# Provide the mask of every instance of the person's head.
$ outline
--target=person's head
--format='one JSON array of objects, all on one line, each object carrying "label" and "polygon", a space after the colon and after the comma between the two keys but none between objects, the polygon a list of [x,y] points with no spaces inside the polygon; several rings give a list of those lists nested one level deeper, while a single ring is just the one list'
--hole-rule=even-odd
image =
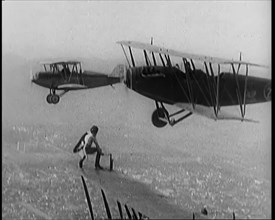
[{"label": "person's head", "polygon": [[90,130],[92,134],[96,135],[98,131],[98,127],[95,125],[93,125]]}]

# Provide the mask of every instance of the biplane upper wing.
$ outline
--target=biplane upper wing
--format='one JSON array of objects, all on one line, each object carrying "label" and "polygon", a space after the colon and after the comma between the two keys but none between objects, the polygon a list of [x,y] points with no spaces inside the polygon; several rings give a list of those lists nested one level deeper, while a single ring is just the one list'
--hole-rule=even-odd
[{"label": "biplane upper wing", "polygon": [[57,60],[53,61],[41,61],[38,63],[42,65],[44,64],[49,65],[64,64],[64,63],[69,64],[74,64],[81,63],[80,61],[74,60],[70,60],[66,61],[62,60]]},{"label": "biplane upper wing", "polygon": [[265,65],[248,62],[243,61],[239,61],[227,59],[202,55],[198,55],[189,53],[185,53],[178,51],[161,47],[145,43],[134,41],[119,41],[116,43],[126,46],[138,49],[146,50],[150,52],[164,54],[178,57],[191,59],[200,61],[205,62],[221,64],[238,64],[254,66],[267,68],[269,67]]}]

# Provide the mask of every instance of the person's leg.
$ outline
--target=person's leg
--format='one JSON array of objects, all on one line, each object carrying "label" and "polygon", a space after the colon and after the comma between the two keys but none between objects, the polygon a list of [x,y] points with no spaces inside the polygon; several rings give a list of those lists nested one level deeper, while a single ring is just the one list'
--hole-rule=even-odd
[{"label": "person's leg", "polygon": [[96,157],[95,164],[95,168],[102,169],[103,169],[100,165],[100,161],[101,153],[99,152],[97,152]]},{"label": "person's leg", "polygon": [[81,168],[83,167],[83,163],[86,158],[86,155],[84,155],[84,157],[80,160],[79,165],[80,169]]}]

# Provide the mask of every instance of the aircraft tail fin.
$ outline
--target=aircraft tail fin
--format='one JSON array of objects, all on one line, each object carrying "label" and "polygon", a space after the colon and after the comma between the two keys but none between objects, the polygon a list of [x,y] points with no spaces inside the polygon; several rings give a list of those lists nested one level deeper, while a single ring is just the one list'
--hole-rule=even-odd
[{"label": "aircraft tail fin", "polygon": [[113,77],[117,77],[121,79],[120,80],[121,82],[124,78],[126,74],[126,66],[122,64],[118,64],[113,70],[111,74],[109,76]]}]

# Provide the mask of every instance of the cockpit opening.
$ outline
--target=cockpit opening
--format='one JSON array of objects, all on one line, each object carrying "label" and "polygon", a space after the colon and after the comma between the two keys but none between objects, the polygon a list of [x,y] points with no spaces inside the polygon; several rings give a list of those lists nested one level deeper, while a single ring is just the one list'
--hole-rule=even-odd
[{"label": "cockpit opening", "polygon": [[148,67],[142,67],[141,74],[142,77],[146,78],[161,77],[165,77],[165,75],[161,70],[160,68],[154,66],[150,66]]}]

